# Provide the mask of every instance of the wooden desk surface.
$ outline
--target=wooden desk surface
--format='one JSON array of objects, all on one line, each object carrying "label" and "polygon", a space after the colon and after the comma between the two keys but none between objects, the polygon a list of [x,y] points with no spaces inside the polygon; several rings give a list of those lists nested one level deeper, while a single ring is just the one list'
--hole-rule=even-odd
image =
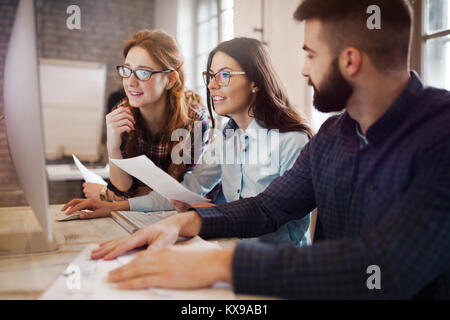
[{"label": "wooden desk surface", "polygon": [[[75,220],[63,222],[57,222],[54,217],[63,205],[51,205],[51,212],[53,216],[52,225],[54,236],[59,246],[58,252],[0,257],[0,299],[37,299],[57,278],[88,244],[97,243],[129,235],[126,231],[110,218],[104,218],[88,220]],[[12,208],[0,208],[0,234],[4,235],[14,233],[40,231],[39,225],[29,207],[16,207]],[[260,299],[261,297],[242,296],[233,295],[237,298],[244,299]],[[231,245],[234,241],[229,240],[218,241],[223,246]]]}]

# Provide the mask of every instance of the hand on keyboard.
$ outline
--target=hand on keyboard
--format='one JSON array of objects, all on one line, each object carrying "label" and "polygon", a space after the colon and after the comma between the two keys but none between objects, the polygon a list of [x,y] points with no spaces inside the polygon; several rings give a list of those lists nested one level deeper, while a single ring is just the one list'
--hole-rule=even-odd
[{"label": "hand on keyboard", "polygon": [[140,230],[132,234],[131,236],[101,243],[99,249],[92,251],[91,255],[92,259],[98,259],[102,258],[105,260],[111,260],[124,253],[133,249],[147,245],[151,248],[159,248],[175,244],[179,236],[180,228],[178,221],[180,215],[176,214],[174,215],[159,221]]}]

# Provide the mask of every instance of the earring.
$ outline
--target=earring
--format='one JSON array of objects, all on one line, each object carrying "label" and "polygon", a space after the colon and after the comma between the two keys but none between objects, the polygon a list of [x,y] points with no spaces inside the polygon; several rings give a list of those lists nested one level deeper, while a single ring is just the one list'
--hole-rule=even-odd
[{"label": "earring", "polygon": [[256,89],[252,89],[252,93],[256,93]]}]

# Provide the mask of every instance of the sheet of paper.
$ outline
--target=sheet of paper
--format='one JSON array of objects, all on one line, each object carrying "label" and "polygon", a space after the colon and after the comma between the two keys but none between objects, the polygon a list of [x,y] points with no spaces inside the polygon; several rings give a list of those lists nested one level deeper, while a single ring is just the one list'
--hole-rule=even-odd
[{"label": "sheet of paper", "polygon": [[188,190],[176,180],[158,167],[147,157],[142,155],[137,157],[125,159],[110,159],[110,161],[129,174],[135,177],[160,194],[164,197],[170,200],[178,200],[192,205],[203,202],[209,202],[210,200]]},{"label": "sheet of paper", "polygon": [[81,174],[83,178],[86,182],[101,184],[103,185],[107,185],[106,181],[98,175],[94,173],[85,167],[73,153],[72,155],[75,163]]},{"label": "sheet of paper", "polygon": [[[229,284],[218,283],[209,288],[190,290],[156,289],[134,290],[123,290],[117,289],[115,284],[105,281],[109,272],[121,266],[129,263],[136,255],[139,251],[134,251],[110,261],[98,260],[91,260],[90,255],[91,251],[99,247],[98,245],[92,244],[86,247],[69,265],[61,275],[56,280],[38,299],[43,300],[107,300],[111,299],[118,300],[131,300],[166,299],[185,300],[208,299],[220,299],[224,300],[235,299],[235,296]],[[177,245],[189,247],[208,248],[219,248],[220,246],[216,243],[203,240],[198,236]]]}]

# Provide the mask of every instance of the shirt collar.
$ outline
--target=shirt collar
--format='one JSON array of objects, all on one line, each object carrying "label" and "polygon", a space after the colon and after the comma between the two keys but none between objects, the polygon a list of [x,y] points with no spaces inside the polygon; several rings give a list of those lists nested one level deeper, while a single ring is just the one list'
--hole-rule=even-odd
[{"label": "shirt collar", "polygon": [[[369,127],[365,136],[370,144],[379,142],[391,134],[393,130],[397,127],[399,123],[403,121],[407,115],[408,111],[414,102],[416,98],[425,89],[419,77],[415,71],[410,72],[411,77],[405,88],[400,95],[382,116],[373,124]],[[346,136],[352,136],[356,135],[355,129],[356,121],[351,118],[346,111],[343,116],[341,128],[341,133]]]},{"label": "shirt collar", "polygon": [[[257,122],[255,118],[252,121],[243,133],[244,136],[249,136],[249,138],[256,140],[258,136],[258,131],[261,130],[268,130],[257,123],[259,122]],[[233,119],[230,119],[224,128],[223,131],[224,136],[226,137],[226,130],[234,130],[238,130],[239,128],[236,123]],[[235,131],[233,135],[237,132],[238,131]]]},{"label": "shirt collar", "polygon": [[244,132],[244,133],[247,137],[248,135],[250,139],[256,140],[258,136],[258,132],[259,130],[263,130],[267,131],[267,129],[261,126],[256,120],[257,119],[253,119],[253,121],[252,121]]}]

